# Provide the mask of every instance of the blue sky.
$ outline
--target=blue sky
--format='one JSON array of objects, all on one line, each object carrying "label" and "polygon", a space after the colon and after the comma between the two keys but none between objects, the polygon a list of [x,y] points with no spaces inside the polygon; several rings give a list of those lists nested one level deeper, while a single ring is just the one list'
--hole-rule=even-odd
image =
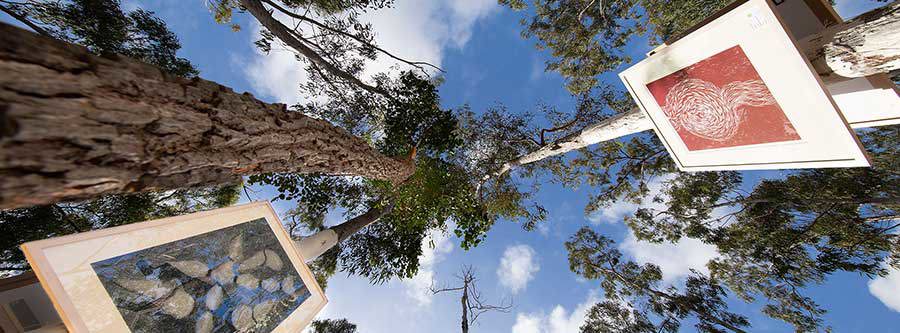
[{"label": "blue sky", "polygon": [[[425,290],[432,282],[453,282],[453,275],[463,265],[474,265],[486,300],[512,297],[515,306],[510,313],[490,313],[483,316],[473,332],[574,332],[581,325],[585,310],[603,296],[597,281],[584,281],[569,271],[564,241],[585,224],[617,239],[623,252],[639,261],[653,261],[661,266],[667,279],[677,284],[690,268],[702,269],[702,264],[716,253],[714,248],[695,241],[684,241],[677,245],[651,245],[634,241],[627,228],[618,221],[637,207],[622,204],[586,217],[583,211],[592,189],[570,190],[551,184],[543,186],[536,199],[550,211],[545,225],[533,232],[524,232],[518,224],[500,222],[491,230],[484,244],[467,252],[459,248],[457,239],[438,233],[433,236],[435,248],[425,247],[419,275],[409,280],[372,285],[366,280],[339,274],[330,280],[327,292],[330,302],[319,318],[346,318],[359,325],[360,332],[455,332],[459,330],[459,300],[457,295],[428,296]],[[543,101],[567,111],[573,104],[558,74],[543,72],[545,54],[538,52],[531,41],[520,38],[519,14],[496,5],[496,0],[397,0],[396,8],[366,17],[375,25],[380,45],[404,57],[438,64],[447,71],[445,84],[439,87],[443,105],[451,109],[467,103],[477,112],[500,101],[513,110],[523,110]],[[291,103],[302,99],[295,88],[305,77],[288,52],[277,51],[267,56],[257,53],[252,44],[259,27],[246,14],[235,17],[243,29],[233,33],[228,26],[216,25],[201,0],[126,1],[126,8],[140,7],[155,11],[178,36],[184,45],[181,55],[197,65],[202,76],[269,101]],[[823,285],[809,288],[808,293],[829,312],[826,318],[837,332],[900,332],[900,271],[875,283],[855,274],[836,274]],[[791,332],[790,326],[760,314],[760,305],[731,301],[732,309],[751,318],[753,331]],[[849,18],[878,4],[868,0],[838,0],[837,8],[842,15]],[[271,199],[270,189],[258,189],[255,199]],[[370,67],[384,70],[392,64],[376,62]],[[290,209],[290,203],[276,202],[277,210]],[[632,47],[637,54],[649,46],[638,43]],[[764,173],[747,173],[747,179],[759,179]],[[328,216],[331,223],[341,222],[339,214]],[[693,331],[688,322],[682,331]]]}]

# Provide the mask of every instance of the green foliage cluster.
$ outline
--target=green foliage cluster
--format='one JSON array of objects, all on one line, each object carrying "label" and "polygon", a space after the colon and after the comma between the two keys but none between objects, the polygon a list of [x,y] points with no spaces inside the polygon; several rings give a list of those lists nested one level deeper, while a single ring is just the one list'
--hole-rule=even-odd
[{"label": "green foliage cluster", "polygon": [[313,333],[356,333],[357,331],[356,325],[352,323],[345,319],[327,319],[323,320],[318,320],[314,321],[311,325]]},{"label": "green foliage cluster", "polygon": [[[617,180],[597,182],[603,194],[596,198],[600,207],[618,200],[630,200],[643,206],[625,221],[638,239],[653,242],[676,242],[687,236],[718,247],[720,256],[708,263],[709,280],[747,302],[764,301],[762,312],[771,317],[790,323],[799,331],[818,331],[828,326],[823,320],[826,310],[805,294],[806,287],[823,283],[831,275],[838,272],[853,272],[869,278],[886,275],[889,267],[900,268],[900,238],[895,232],[900,226],[900,167],[900,127],[892,126],[864,132],[862,137],[873,158],[874,168],[830,169],[814,169],[797,171],[780,178],[763,180],[748,193],[742,190],[743,174],[734,172],[677,173],[664,184],[660,195],[647,196],[647,180],[670,171],[668,166],[659,167],[652,158],[641,167],[620,169]],[[599,252],[570,252],[570,259],[583,266],[588,255],[608,257],[610,249],[595,247]],[[612,144],[597,149],[613,156],[621,156],[619,150],[608,149]],[[614,275],[591,275],[616,284]],[[632,143],[642,147],[655,141],[634,139]]]},{"label": "green foliage cluster", "polygon": [[732,1],[726,0],[673,1],[663,0],[619,0],[615,1],[581,0],[498,0],[502,4],[517,10],[528,10],[535,14],[522,20],[524,38],[537,38],[537,48],[551,51],[553,58],[547,62],[547,70],[557,72],[569,80],[567,87],[574,94],[586,93],[600,84],[599,75],[617,70],[621,65],[631,62],[626,45],[636,37],[645,36],[653,43],[658,43],[676,35],[680,32],[705,18]]},{"label": "green foliage cluster", "polygon": [[323,104],[298,105],[296,110],[329,120],[358,135],[365,137],[384,154],[398,156],[408,155],[416,149],[416,172],[404,184],[397,186],[384,182],[340,176],[283,174],[270,174],[250,177],[250,184],[274,185],[280,192],[278,200],[295,200],[299,205],[289,213],[296,235],[325,229],[325,215],[337,209],[346,209],[345,216],[351,217],[372,209],[391,208],[379,221],[354,235],[324,256],[314,265],[321,274],[330,275],[338,270],[367,277],[374,282],[384,282],[394,277],[409,278],[417,273],[422,243],[430,230],[446,230],[449,222],[456,223],[455,232],[464,238],[463,247],[478,244],[490,223],[473,194],[474,188],[466,170],[450,162],[449,157],[463,144],[458,135],[458,124],[453,112],[439,108],[439,98],[433,82],[407,70],[394,80],[381,75],[382,85],[394,98],[389,98],[361,89],[347,90],[343,87],[334,87],[324,92],[341,98],[333,98]]},{"label": "green foliage cluster", "polygon": [[716,281],[696,272],[687,278],[683,290],[673,286],[661,286],[662,274],[658,266],[651,264],[640,265],[624,259],[612,240],[586,227],[578,231],[565,245],[569,253],[569,260],[572,271],[588,279],[600,279],[606,300],[592,306],[580,332],[678,332],[682,321],[692,315],[697,319],[696,330],[700,332],[721,332],[726,329],[740,333],[749,323],[745,317],[728,311],[726,303],[727,293]]}]

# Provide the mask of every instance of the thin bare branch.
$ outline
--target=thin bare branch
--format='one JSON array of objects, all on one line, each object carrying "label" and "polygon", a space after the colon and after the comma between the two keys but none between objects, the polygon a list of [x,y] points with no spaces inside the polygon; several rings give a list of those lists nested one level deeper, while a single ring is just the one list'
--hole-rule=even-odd
[{"label": "thin bare branch", "polygon": [[447,72],[439,67],[427,62],[419,61],[412,61],[401,58],[381,48],[374,44],[364,40],[357,36],[331,27],[309,17],[305,15],[298,14],[288,9],[282,7],[270,0],[261,0],[285,15],[308,22],[323,29],[348,37],[366,46],[374,49],[396,60],[417,68],[427,75],[429,74],[421,67],[424,65],[435,69],[443,73]]},{"label": "thin bare branch", "polygon": [[54,36],[44,29],[36,24],[32,22],[26,17],[5,6],[0,6],[0,11],[2,11],[24,24],[36,32],[42,35],[53,38]]}]

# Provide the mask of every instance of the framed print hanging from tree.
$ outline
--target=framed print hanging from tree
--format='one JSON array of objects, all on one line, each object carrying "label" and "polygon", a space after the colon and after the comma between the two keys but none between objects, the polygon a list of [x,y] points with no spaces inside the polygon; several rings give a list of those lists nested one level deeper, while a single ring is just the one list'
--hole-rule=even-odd
[{"label": "framed print hanging from tree", "polygon": [[770,2],[766,0],[750,0],[735,3],[719,15],[619,74],[640,108],[649,116],[660,138],[680,168],[687,171],[870,166],[863,148],[834,103],[817,74],[797,46]]}]

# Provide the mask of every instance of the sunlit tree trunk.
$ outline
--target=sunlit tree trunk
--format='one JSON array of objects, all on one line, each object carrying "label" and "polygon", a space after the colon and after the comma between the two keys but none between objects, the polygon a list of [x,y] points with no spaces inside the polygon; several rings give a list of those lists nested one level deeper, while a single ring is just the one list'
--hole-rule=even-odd
[{"label": "sunlit tree trunk", "polygon": [[295,241],[295,244],[305,261],[309,262],[313,261],[333,247],[347,239],[354,234],[367,226],[379,221],[381,218],[392,210],[392,206],[384,207],[374,207],[365,213],[339,224],[309,236],[301,238]]},{"label": "sunlit tree trunk", "polygon": [[363,140],[327,122],[287,111],[284,105],[264,103],[247,94],[239,94],[219,84],[201,79],[186,79],[165,74],[158,68],[120,56],[100,57],[92,55],[85,48],[59,41],[0,23],[0,209],[4,209],[93,197],[101,194],[173,189],[236,182],[244,175],[272,172],[318,173],[336,175],[354,175],[400,183],[411,175],[415,168],[411,161],[383,156]]},{"label": "sunlit tree trunk", "polygon": [[900,0],[893,3],[861,15],[849,21],[828,28],[824,31],[808,38],[804,42],[809,50],[807,54],[824,80],[839,80],[843,78],[863,77],[875,74],[892,72],[900,69]]}]

